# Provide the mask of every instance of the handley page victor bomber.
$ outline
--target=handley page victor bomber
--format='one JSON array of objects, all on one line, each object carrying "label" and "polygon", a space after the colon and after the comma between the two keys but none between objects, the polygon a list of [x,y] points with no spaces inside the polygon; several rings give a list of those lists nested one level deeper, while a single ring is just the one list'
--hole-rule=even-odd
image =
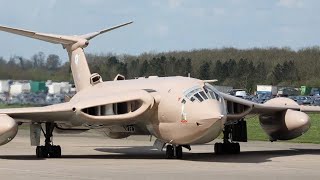
[{"label": "handley page victor bomber", "polygon": [[[310,126],[309,116],[304,112],[320,112],[320,107],[300,106],[293,100],[286,98],[278,98],[272,99],[263,104],[258,104],[219,92],[205,80],[201,80],[187,77],[153,77],[127,80],[119,74],[113,81],[103,81],[100,75],[96,73],[91,73],[83,49],[89,45],[89,40],[101,34],[132,23],[130,22],[104,30],[83,35],[71,36],[48,34],[0,26],[0,30],[11,33],[62,45],[68,52],[73,76],[77,92],[68,102],[44,107],[0,109],[0,145],[4,145],[13,139],[17,133],[19,125],[23,123],[30,123],[30,137],[32,146],[37,146],[36,155],[41,158],[61,156],[61,147],[52,144],[53,129],[67,133],[71,131],[81,132],[91,129],[96,129],[102,131],[111,138],[125,138],[131,135],[151,135],[156,137],[155,146],[160,150],[165,148],[167,158],[182,158],[184,148],[191,149],[191,145],[210,142],[223,133],[223,143],[216,143],[214,149],[217,154],[226,153],[240,153],[239,142],[247,141],[246,123],[243,118],[249,114],[259,114],[260,123],[263,129],[269,136],[271,141],[278,140],[288,140],[296,138],[306,132]],[[45,144],[40,147],[40,131],[45,136]]]}]

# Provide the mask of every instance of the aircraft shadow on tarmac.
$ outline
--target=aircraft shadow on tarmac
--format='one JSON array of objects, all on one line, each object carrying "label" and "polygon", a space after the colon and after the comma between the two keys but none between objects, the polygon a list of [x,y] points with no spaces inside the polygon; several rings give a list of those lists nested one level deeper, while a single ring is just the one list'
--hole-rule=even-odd
[{"label": "aircraft shadow on tarmac", "polygon": [[[320,149],[291,149],[287,150],[278,150],[256,151],[244,151],[239,154],[235,155],[217,155],[213,152],[201,153],[192,153],[192,151],[188,152],[188,151],[184,152],[183,159],[181,160],[190,161],[210,162],[237,163],[260,163],[272,161],[272,158],[279,157],[284,157],[307,154],[312,155],[320,155]],[[165,152],[160,152],[156,150],[151,147],[122,147],[120,148],[96,148],[95,150],[102,152],[111,153],[117,153],[108,155],[107,154],[107,158],[112,159],[164,159]]]},{"label": "aircraft shadow on tarmac", "polygon": [[[199,153],[185,152],[182,161],[188,161],[211,162],[234,163],[262,163],[272,161],[272,158],[279,157],[286,157],[306,154],[311,155],[320,155],[320,149],[291,149],[287,150],[278,150],[256,151],[244,151],[239,154],[235,155],[217,155],[212,152],[204,153]],[[121,146],[113,146],[111,147],[103,147],[94,149],[94,150],[109,154],[83,155],[62,155],[61,159],[164,159],[165,155],[165,152],[160,152],[156,150],[152,147],[144,146],[135,147]],[[17,160],[45,160],[36,158],[35,155],[1,155],[0,159]]]}]

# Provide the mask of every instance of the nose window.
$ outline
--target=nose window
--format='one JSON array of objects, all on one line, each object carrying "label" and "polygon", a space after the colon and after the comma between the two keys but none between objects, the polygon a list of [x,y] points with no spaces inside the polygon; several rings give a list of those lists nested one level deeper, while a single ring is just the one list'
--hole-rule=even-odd
[{"label": "nose window", "polygon": [[205,100],[210,99],[210,96],[205,92],[204,92],[202,88],[198,87],[194,87],[192,88],[191,88],[184,92],[186,99],[188,99],[192,102],[196,101],[201,102]]},{"label": "nose window", "polygon": [[207,95],[202,91],[200,91],[200,94],[204,99],[208,99]]},{"label": "nose window", "polygon": [[204,100],[197,92],[194,96],[201,102]]},{"label": "nose window", "polygon": [[210,99],[217,99],[215,94],[213,93],[214,92],[209,89],[205,88],[204,89],[206,93]]},{"label": "nose window", "polygon": [[221,96],[216,92],[217,90],[210,85],[210,86],[206,84],[203,88],[208,96],[210,97],[208,98],[215,99],[221,102]]}]

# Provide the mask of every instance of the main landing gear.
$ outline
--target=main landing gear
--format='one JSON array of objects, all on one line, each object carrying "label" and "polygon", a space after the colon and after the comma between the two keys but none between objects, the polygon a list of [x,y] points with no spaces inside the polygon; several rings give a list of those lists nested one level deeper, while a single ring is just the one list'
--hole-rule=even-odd
[{"label": "main landing gear", "polygon": [[182,159],[183,155],[183,151],[182,148],[184,147],[190,150],[191,150],[191,147],[188,145],[172,145],[168,144],[166,147],[166,155],[167,159],[174,159],[174,158],[178,159]]},{"label": "main landing gear", "polygon": [[223,143],[216,143],[214,146],[214,152],[217,154],[239,154],[240,152],[240,144],[238,143],[234,143],[233,141],[243,142],[247,142],[247,134],[246,121],[242,120],[241,120],[234,124],[230,125],[226,125],[224,130],[223,133]]},{"label": "main landing gear", "polygon": [[51,158],[57,158],[61,157],[61,147],[52,144],[53,131],[55,126],[55,124],[50,122],[46,122],[48,123],[45,123],[45,132],[42,127],[41,129],[45,138],[45,145],[43,146],[37,146],[36,151],[36,156],[39,158],[46,158],[50,157]]}]

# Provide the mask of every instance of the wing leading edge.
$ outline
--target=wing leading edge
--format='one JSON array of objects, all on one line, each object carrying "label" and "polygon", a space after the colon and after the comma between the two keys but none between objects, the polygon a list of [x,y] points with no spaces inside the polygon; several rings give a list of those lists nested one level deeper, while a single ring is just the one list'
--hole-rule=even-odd
[{"label": "wing leading edge", "polygon": [[0,114],[6,114],[17,121],[26,122],[65,122],[73,120],[73,122],[78,124],[85,123],[93,124],[96,123],[107,125],[118,125],[132,123],[146,116],[152,112],[150,111],[156,102],[153,96],[143,90],[139,90],[135,91],[114,93],[109,95],[93,96],[88,96],[85,94],[81,94],[77,95],[68,102],[49,106],[41,107],[16,108],[8,109],[0,109]]},{"label": "wing leading edge", "polygon": [[6,114],[11,117],[19,121],[43,122],[64,121],[68,121],[74,114],[72,110],[72,105],[68,102],[64,103],[42,107],[34,107],[20,108],[0,109],[0,114]]},{"label": "wing leading edge", "polygon": [[[228,120],[233,120],[240,119],[249,114],[263,114],[276,112],[288,110],[288,109],[309,113],[315,112],[320,112],[320,107],[316,106],[307,106],[299,105],[294,101],[288,98],[275,98],[270,100],[263,104],[260,104],[253,102],[240,98],[230,95],[224,93],[220,93],[227,102],[228,114]],[[230,111],[231,107],[238,107],[239,111],[237,112]]]}]

